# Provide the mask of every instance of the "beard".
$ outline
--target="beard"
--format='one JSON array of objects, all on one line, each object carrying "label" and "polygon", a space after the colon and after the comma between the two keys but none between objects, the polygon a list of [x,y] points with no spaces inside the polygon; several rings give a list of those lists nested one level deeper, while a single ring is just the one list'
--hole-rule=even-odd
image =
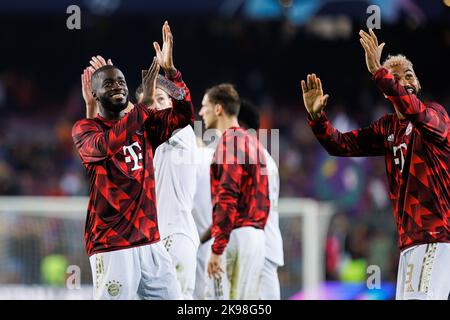
[{"label": "beard", "polygon": [[123,110],[127,107],[129,100],[127,95],[124,100],[124,102],[113,102],[111,98],[107,97],[104,96],[99,98],[99,101],[102,107],[107,110],[110,111],[115,112],[119,112]]}]

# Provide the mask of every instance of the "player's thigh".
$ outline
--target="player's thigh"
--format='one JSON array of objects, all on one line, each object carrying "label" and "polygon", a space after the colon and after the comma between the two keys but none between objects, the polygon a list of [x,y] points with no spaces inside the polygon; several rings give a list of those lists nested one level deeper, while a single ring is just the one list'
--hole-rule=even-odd
[{"label": "player's thigh", "polygon": [[423,300],[427,299],[427,294],[423,290],[422,286],[423,282],[423,264],[429,255],[434,246],[429,244],[425,244],[423,245],[417,245],[401,253],[402,257],[402,274],[399,278],[401,284],[397,296],[403,300]]},{"label": "player's thigh", "polygon": [[194,299],[201,300],[205,299],[206,289],[207,265],[207,259],[208,251],[211,245],[209,241],[200,245],[197,252],[197,258],[196,271],[195,282]]},{"label": "player's thigh", "polygon": [[173,234],[173,242],[172,246],[168,252],[172,258],[173,262],[177,269],[177,271],[183,272],[185,274],[195,278],[195,271],[197,263],[197,248],[190,238],[182,234]]},{"label": "player's thigh", "polygon": [[137,294],[141,271],[139,261],[139,257],[136,247],[108,252],[98,253],[91,256],[90,261],[91,266],[94,290],[94,299],[138,299]]},{"label": "player's thigh", "polygon": [[404,298],[405,282],[405,278],[407,267],[407,261],[405,256],[406,254],[405,253],[401,253],[400,255],[398,269],[397,277],[396,292],[396,300],[403,300]]},{"label": "player's thigh", "polygon": [[252,276],[260,276],[265,260],[265,239],[263,230],[252,228],[254,227],[245,227],[234,230],[237,231],[236,238],[236,258],[238,261],[240,271],[248,274],[252,274]]},{"label": "player's thigh", "polygon": [[448,276],[448,266],[450,261],[448,255],[448,247],[443,244],[437,243],[431,243],[416,246],[410,250],[405,255],[405,263],[406,267],[404,272],[403,295],[403,299],[410,300],[419,300],[442,299],[445,291],[448,298]]},{"label": "player's thigh", "polygon": [[[264,231],[262,230],[251,227],[245,227],[233,230],[230,239],[230,243],[236,243],[236,256],[232,265],[232,270],[229,274],[231,287],[230,292],[230,299],[259,299],[260,281],[261,272],[264,264],[265,256],[265,242]],[[232,242],[232,237],[234,238]]]},{"label": "player's thigh", "polygon": [[176,276],[176,272],[169,254],[164,247],[160,240],[157,242],[146,246],[140,247],[139,256],[141,268],[141,280],[139,284],[138,293],[140,297],[144,299],[165,300],[182,299],[180,286]]},{"label": "player's thigh", "polygon": [[280,287],[278,275],[277,270],[278,272],[278,265],[271,261],[267,259],[265,259],[263,268],[261,272],[260,292],[260,296],[262,300],[280,300]]},{"label": "player's thigh", "polygon": [[230,300],[230,285],[228,277],[226,272],[224,272],[212,277],[207,276],[205,283],[206,287],[205,292],[205,300]]},{"label": "player's thigh", "polygon": [[192,299],[195,285],[196,268],[197,260],[197,247],[190,238],[183,234],[173,234],[173,243],[172,247],[169,252],[176,270],[178,279],[185,299]]},{"label": "player's thigh", "polygon": [[215,239],[211,239],[204,244],[208,247],[205,255],[206,259],[205,272],[205,300],[229,300],[229,296],[230,288],[228,275],[227,268],[227,252],[230,248],[230,244],[228,244],[220,259],[221,267],[224,272],[219,274],[215,277],[209,277],[207,271],[209,260],[212,252],[211,247]]},{"label": "player's thigh", "polygon": [[430,298],[434,300],[450,300],[450,243],[438,243],[436,248],[435,257],[432,267],[430,268],[429,283]]}]

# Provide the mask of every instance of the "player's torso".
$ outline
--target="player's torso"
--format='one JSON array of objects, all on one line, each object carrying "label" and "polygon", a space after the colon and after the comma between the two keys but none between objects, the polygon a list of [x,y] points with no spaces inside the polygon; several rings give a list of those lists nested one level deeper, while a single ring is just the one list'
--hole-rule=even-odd
[{"label": "player's torso", "polygon": [[[152,160],[153,154],[146,130],[142,129],[127,135],[125,142],[113,156],[99,163],[89,165],[88,170],[92,180],[93,177],[97,183],[96,187],[104,193],[113,192],[118,188],[126,194],[132,199],[136,199],[136,196],[140,193],[142,189],[152,184],[154,176],[154,172]],[[105,132],[109,127],[104,127]]]},{"label": "player's torso", "polygon": [[279,227],[279,214],[278,210],[279,190],[279,171],[275,161],[266,149],[264,149],[267,166],[268,181],[270,205],[270,212],[264,229],[265,233],[266,251],[266,258],[279,265],[283,265],[284,264],[282,239]]},{"label": "player's torso", "polygon": [[152,150],[148,144],[148,139],[146,139],[146,134],[143,129],[142,131],[137,131],[127,139],[127,142],[122,146],[121,150],[112,157],[111,161],[107,162],[111,170],[114,170],[116,174],[112,177],[120,177],[124,176],[128,178],[132,178],[141,185],[145,180],[145,172],[150,168],[146,168],[147,163],[152,157]]},{"label": "player's torso", "polygon": [[174,233],[183,233],[190,237],[195,241],[198,236],[194,220],[191,213],[193,205],[196,186],[196,162],[197,152],[195,135],[191,126],[187,126],[176,133],[167,141],[162,144],[156,149],[154,159],[157,207],[158,214],[159,228],[162,238]]},{"label": "player's torso", "polygon": [[198,156],[197,177],[197,182],[192,213],[196,224],[199,235],[201,235],[212,225],[212,212],[211,193],[210,170],[211,161],[214,153],[214,149],[209,147],[202,147],[198,149],[199,158]]},{"label": "player's torso", "polygon": [[400,121],[397,119],[388,124],[385,135],[386,157],[386,164],[390,181],[391,193],[391,197],[395,197],[398,193],[400,187],[409,175],[409,169],[411,162],[411,155],[413,154],[415,146],[414,145],[415,141],[411,138],[415,135],[412,123],[408,121]]},{"label": "player's torso", "polygon": [[87,165],[90,178],[90,196],[88,208],[89,215],[86,221],[86,244],[88,248],[88,253],[93,250],[97,252],[112,249],[128,247],[152,242],[160,238],[156,225],[156,214],[154,188],[154,178],[152,158],[152,148],[144,130],[139,130],[127,136],[124,145],[111,157],[101,162]]},{"label": "player's torso", "polygon": [[[242,128],[238,128],[231,131],[227,131],[221,138],[213,158],[211,169],[211,177],[212,189],[215,194],[218,194],[222,183],[221,178],[224,170],[234,170],[232,166],[222,166],[230,161],[234,164],[240,164],[242,171],[238,180],[240,181],[237,208],[238,217],[235,221],[235,227],[250,226],[255,226],[260,228],[264,228],[268,217],[270,206],[268,184],[268,174],[262,174],[267,172],[267,168],[264,151],[261,147],[259,141]],[[235,180],[238,174],[234,172],[228,172],[225,176]]]},{"label": "player's torso", "polygon": [[[448,170],[443,170],[442,165],[447,166],[450,160],[445,152],[437,146],[424,138],[422,133],[409,121],[401,121],[395,117],[386,127],[385,139],[386,151],[386,168],[388,175],[390,190],[390,195],[394,208],[394,212],[400,235],[400,242],[404,245],[409,242],[420,241],[424,233],[430,233],[430,237],[437,234],[436,228],[444,227],[450,208],[450,203],[448,197],[448,189],[445,185],[450,183],[450,176]],[[447,228],[447,235],[449,226]]]}]

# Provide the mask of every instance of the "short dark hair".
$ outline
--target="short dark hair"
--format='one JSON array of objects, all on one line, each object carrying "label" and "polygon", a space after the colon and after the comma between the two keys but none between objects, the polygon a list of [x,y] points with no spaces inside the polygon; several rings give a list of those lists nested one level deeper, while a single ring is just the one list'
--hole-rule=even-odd
[{"label": "short dark hair", "polygon": [[238,93],[232,84],[227,83],[223,83],[212,87],[207,89],[206,93],[208,96],[210,102],[214,104],[220,104],[224,109],[225,113],[231,116],[236,116],[239,114],[240,104],[240,99]]},{"label": "short dark hair", "polygon": [[242,99],[241,101],[239,114],[238,115],[238,120],[239,124],[247,129],[251,129],[258,130],[260,127],[260,120],[259,111],[254,104],[253,104],[248,100]]},{"label": "short dark hair", "polygon": [[99,79],[100,74],[105,71],[113,69],[116,69],[120,71],[121,70],[117,67],[113,65],[105,65],[95,70],[95,71],[92,75],[91,81],[92,87],[92,89],[95,89],[97,85],[97,83]]}]

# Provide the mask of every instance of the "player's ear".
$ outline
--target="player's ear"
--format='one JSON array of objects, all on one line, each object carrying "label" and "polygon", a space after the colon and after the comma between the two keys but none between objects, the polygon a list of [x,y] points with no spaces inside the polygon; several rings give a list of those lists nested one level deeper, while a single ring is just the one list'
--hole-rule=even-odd
[{"label": "player's ear", "polygon": [[99,101],[99,99],[97,95],[95,90],[92,90],[91,92],[93,96],[96,101]]},{"label": "player's ear", "polygon": [[218,116],[222,114],[223,112],[223,108],[221,104],[215,104],[214,109],[214,113]]}]

